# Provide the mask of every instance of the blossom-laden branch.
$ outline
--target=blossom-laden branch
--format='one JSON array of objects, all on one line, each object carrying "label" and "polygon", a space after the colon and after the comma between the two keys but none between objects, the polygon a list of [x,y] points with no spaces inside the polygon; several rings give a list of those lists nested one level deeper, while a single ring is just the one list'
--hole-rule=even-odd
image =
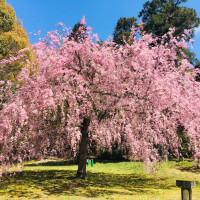
[{"label": "blossom-laden branch", "polygon": [[[81,137],[81,126],[85,118],[90,121],[87,128],[90,140],[95,141],[97,151],[103,148],[108,148],[117,143],[119,148],[125,149],[147,164],[161,160],[159,148],[169,149],[173,156],[179,156],[179,149],[181,142],[177,134],[177,127],[181,124],[185,129],[185,133],[189,138],[194,158],[198,161],[200,157],[200,97],[200,83],[195,81],[196,69],[193,69],[186,59],[179,60],[177,54],[178,50],[187,45],[184,41],[177,40],[172,36],[173,28],[169,33],[171,40],[167,43],[161,42],[156,45],[156,40],[149,34],[142,35],[139,39],[133,38],[133,43],[118,47],[111,41],[107,41],[100,45],[92,40],[97,37],[90,32],[78,42],[67,37],[62,37],[58,32],[48,33],[47,38],[33,46],[37,59],[35,64],[29,62],[19,76],[19,81],[24,82],[14,94],[8,89],[2,89],[7,99],[1,106],[0,117],[0,161],[3,172],[6,166],[18,162],[22,162],[27,158],[40,157],[44,155],[75,156],[79,149],[79,144]],[[38,67],[34,74],[30,76],[29,71],[33,65]],[[149,45],[154,42],[154,46]]]}]

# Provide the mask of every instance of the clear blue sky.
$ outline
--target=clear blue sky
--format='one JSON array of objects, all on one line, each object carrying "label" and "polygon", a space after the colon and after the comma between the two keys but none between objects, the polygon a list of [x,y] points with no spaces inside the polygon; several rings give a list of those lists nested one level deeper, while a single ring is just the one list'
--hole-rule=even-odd
[{"label": "clear blue sky", "polygon": [[[27,33],[31,32],[36,33],[40,30],[44,33],[48,31],[55,30],[56,28],[55,24],[62,22],[68,27],[74,28],[72,27],[83,17],[81,16],[86,16],[87,25],[92,27],[94,33],[97,33],[100,39],[105,41],[109,36],[112,36],[113,31],[118,19],[121,17],[133,17],[133,16],[137,18],[139,13],[142,9],[144,3],[148,0],[56,0],[6,0],[15,10],[16,14],[18,18],[22,19],[23,25],[27,32]],[[188,0],[188,2],[182,5],[195,9],[200,17],[200,0]],[[197,54],[198,59],[200,60],[200,28],[194,39],[195,39],[194,47],[193,51]],[[30,39],[31,43],[36,42],[36,38],[32,35],[30,35]]]}]

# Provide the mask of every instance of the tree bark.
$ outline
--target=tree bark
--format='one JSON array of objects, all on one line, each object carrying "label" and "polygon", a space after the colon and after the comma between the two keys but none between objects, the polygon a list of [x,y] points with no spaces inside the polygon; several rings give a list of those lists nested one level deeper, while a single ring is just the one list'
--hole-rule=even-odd
[{"label": "tree bark", "polygon": [[89,138],[88,137],[88,128],[90,124],[90,119],[88,118],[84,118],[81,128],[81,132],[82,136],[80,146],[78,160],[78,168],[76,177],[79,178],[85,179],[87,173],[86,170],[86,163],[88,151]]}]

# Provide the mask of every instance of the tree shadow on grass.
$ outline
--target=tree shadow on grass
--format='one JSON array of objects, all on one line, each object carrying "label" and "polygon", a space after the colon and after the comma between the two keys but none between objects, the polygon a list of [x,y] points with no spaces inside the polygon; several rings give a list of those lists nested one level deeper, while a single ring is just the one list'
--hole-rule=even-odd
[{"label": "tree shadow on grass", "polygon": [[192,172],[190,173],[200,174],[200,169],[199,168],[189,167],[180,167],[179,170],[185,172]]},{"label": "tree shadow on grass", "polygon": [[[39,161],[34,162],[36,163],[28,163],[23,166],[29,166],[27,167],[32,166],[62,166],[77,165],[78,162],[75,160],[59,160],[55,159],[55,160],[46,161],[45,159],[45,162]],[[131,162],[125,159],[117,160],[112,159],[114,160],[110,160],[95,158],[93,159],[94,163],[105,163],[103,164],[110,163],[108,164],[112,163],[129,162]],[[91,158],[89,158],[90,160],[91,162]]]},{"label": "tree shadow on grass", "polygon": [[194,166],[196,165],[194,165],[195,163],[190,161],[186,161],[184,162],[179,163],[181,164],[177,163],[176,164],[177,168],[181,171],[185,172],[189,172],[197,174],[200,174],[200,168]]},{"label": "tree shadow on grass", "polygon": [[13,176],[5,176],[0,184],[0,195],[7,195],[11,197],[20,197],[33,198],[35,191],[41,191],[41,193],[48,195],[66,195],[71,196],[94,197],[100,197],[103,195],[110,195],[114,194],[129,195],[127,194],[133,195],[133,193],[151,193],[150,189],[160,188],[165,189],[169,189],[173,186],[166,185],[163,180],[156,180],[153,178],[142,177],[137,174],[120,174],[98,173],[94,173],[88,172],[87,177],[85,180],[75,178],[76,172],[75,170],[50,170],[32,171],[31,170],[27,171],[18,172]]},{"label": "tree shadow on grass", "polygon": [[116,159],[111,160],[96,158],[92,160],[94,160],[94,163],[105,163],[103,164],[108,163],[114,163],[127,162],[131,162],[125,159],[124,159],[114,160]]},{"label": "tree shadow on grass", "polygon": [[56,160],[53,160],[49,161],[41,162],[43,161],[35,163],[28,163],[23,166],[29,166],[27,167],[32,166],[66,166],[73,165],[77,165],[77,162],[73,160],[61,161]]}]

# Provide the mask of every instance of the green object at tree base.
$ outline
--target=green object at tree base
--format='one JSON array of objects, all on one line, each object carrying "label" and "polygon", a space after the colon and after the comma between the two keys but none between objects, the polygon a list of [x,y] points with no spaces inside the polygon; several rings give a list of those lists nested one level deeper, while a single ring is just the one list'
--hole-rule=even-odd
[{"label": "green object at tree base", "polygon": [[93,159],[91,159],[91,167],[94,167]]},{"label": "green object at tree base", "polygon": [[87,165],[90,166],[90,161],[91,160],[87,159]]}]

